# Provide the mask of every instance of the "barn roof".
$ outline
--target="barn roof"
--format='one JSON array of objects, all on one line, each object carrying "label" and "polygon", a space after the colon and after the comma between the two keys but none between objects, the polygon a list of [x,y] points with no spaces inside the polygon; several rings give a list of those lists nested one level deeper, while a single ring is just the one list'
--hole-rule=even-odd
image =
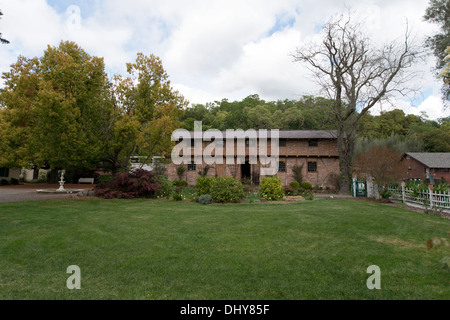
[{"label": "barn roof", "polygon": [[[291,130],[287,131],[283,130],[279,130],[279,139],[337,139],[337,130]],[[232,132],[227,133],[227,131],[222,131],[223,138],[226,139],[230,133],[236,138],[248,138],[248,131],[233,130]],[[270,138],[271,136],[271,130],[267,130],[267,137]],[[259,130],[255,130],[257,138],[259,138]],[[195,136],[193,131],[190,132],[191,137]]]}]

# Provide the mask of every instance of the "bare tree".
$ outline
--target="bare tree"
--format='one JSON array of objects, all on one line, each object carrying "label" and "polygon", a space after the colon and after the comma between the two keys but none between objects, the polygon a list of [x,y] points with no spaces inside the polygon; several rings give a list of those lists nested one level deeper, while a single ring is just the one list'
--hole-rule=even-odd
[{"label": "bare tree", "polygon": [[[4,44],[8,44],[11,43],[7,40],[3,38],[2,37],[2,33],[0,33],[0,43]],[[0,9],[0,20],[1,18],[1,17],[3,14]]]},{"label": "bare tree", "polygon": [[386,146],[373,146],[368,152],[358,155],[353,167],[356,173],[361,177],[372,177],[378,187],[380,193],[388,184],[400,181],[406,177],[407,173],[406,167],[404,165],[401,161],[402,153],[398,150],[394,148]]},{"label": "bare tree", "polygon": [[394,93],[405,95],[410,91],[406,83],[413,75],[408,69],[419,55],[419,51],[411,46],[411,37],[407,26],[403,40],[374,47],[371,41],[362,31],[362,25],[351,22],[351,14],[347,17],[342,16],[324,25],[324,36],[321,44],[299,48],[293,55],[294,61],[306,63],[326,96],[334,101],[330,109],[333,114],[337,131],[338,148],[340,160],[341,193],[348,193],[350,186],[351,167],[356,137],[356,124],[363,115],[380,102],[387,99]]}]

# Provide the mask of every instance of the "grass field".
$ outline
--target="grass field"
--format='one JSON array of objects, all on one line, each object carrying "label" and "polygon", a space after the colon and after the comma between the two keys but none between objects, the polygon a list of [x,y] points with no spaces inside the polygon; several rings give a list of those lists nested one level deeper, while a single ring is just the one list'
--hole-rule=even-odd
[{"label": "grass field", "polygon": [[[284,300],[331,299],[450,299],[450,271],[438,267],[438,262],[445,256],[450,255],[448,248],[427,250],[426,241],[433,237],[446,237],[450,229],[450,221],[439,217],[421,214],[380,204],[350,200],[326,199],[293,203],[266,203],[230,205],[201,205],[196,203],[159,200],[126,200],[74,199],[0,204],[0,299],[182,299],[229,299]],[[381,270],[381,290],[369,290],[365,284],[368,278],[367,267],[377,265]],[[81,290],[69,290],[65,283],[71,275],[66,272],[69,265],[78,265],[81,270]]]}]

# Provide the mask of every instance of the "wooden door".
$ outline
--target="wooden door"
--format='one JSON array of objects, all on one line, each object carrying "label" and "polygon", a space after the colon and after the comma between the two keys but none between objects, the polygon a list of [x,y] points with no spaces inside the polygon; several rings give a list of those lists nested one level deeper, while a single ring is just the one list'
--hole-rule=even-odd
[{"label": "wooden door", "polygon": [[226,165],[224,164],[216,164],[216,175],[219,177],[225,177],[226,175]]}]

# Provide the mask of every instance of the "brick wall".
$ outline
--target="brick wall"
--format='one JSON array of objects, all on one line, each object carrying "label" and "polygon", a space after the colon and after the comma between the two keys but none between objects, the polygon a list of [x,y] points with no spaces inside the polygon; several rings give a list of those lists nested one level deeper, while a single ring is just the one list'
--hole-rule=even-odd
[{"label": "brick wall", "polygon": [[[427,167],[418,161],[412,158],[409,159],[405,158],[401,161],[406,168],[407,172],[405,179],[412,179],[410,178],[418,179],[416,178],[425,179],[426,177],[426,169]],[[447,182],[450,182],[450,174],[449,169],[442,170],[430,168],[430,174],[436,179],[445,178]],[[446,171],[448,172],[441,172]]]},{"label": "brick wall", "polygon": [[[282,180],[283,184],[287,185],[294,180],[292,176],[293,174],[292,170],[295,165],[303,165],[303,180],[309,182],[314,186],[320,186],[324,187],[328,186],[333,187],[332,174],[339,174],[339,165],[337,145],[336,140],[327,140],[329,139],[318,140],[318,146],[309,146],[309,140],[303,139],[286,140],[286,146],[280,146],[279,150],[280,156],[280,161],[286,162],[286,172],[278,172],[277,176]],[[208,171],[208,176],[231,176],[235,175],[237,179],[241,179],[241,166],[229,166],[225,165],[216,165]],[[207,164],[203,163],[202,165],[197,165],[195,171],[187,171],[188,165],[183,165],[187,168],[182,177],[182,180],[186,180],[190,185],[195,185],[196,180],[199,175],[198,172]],[[167,175],[170,180],[178,180],[177,167],[173,164],[169,164],[167,168]],[[315,162],[317,165],[317,172],[308,172],[308,162]],[[251,172],[260,168],[259,161],[257,165],[251,165]],[[211,143],[209,142],[203,142],[203,149]],[[250,151],[249,147],[246,147],[246,155],[248,156]],[[270,141],[267,149],[270,150]],[[226,146],[223,152],[226,155]],[[192,149],[192,155],[194,150]]]}]

